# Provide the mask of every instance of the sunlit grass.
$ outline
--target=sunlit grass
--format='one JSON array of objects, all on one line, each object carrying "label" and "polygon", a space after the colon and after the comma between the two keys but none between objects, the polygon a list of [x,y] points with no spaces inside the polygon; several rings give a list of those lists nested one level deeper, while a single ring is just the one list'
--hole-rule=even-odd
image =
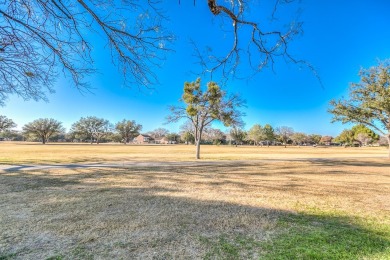
[{"label": "sunlit grass", "polygon": [[[120,168],[84,168],[5,172],[0,172],[0,257],[12,259],[84,259],[314,259],[390,259],[390,162],[385,158],[325,158],[320,160],[293,160],[293,154],[286,160],[238,161],[217,161],[213,164],[200,166],[184,164],[177,166],[160,164],[155,166],[131,166]],[[242,148],[248,151],[254,148]]]},{"label": "sunlit grass", "polygon": [[[43,145],[37,143],[11,142],[0,142],[0,164],[47,163],[67,163],[90,162],[125,161],[189,161],[194,160],[195,154],[195,147],[192,145],[132,145],[110,144],[91,145],[89,144],[62,144],[54,143]],[[203,160],[244,160],[277,159],[324,158],[368,157],[387,157],[387,152],[386,148],[380,147],[345,148],[341,147],[265,147],[241,146],[237,147],[227,145],[216,146],[212,145],[203,145],[201,148],[201,156]]]}]

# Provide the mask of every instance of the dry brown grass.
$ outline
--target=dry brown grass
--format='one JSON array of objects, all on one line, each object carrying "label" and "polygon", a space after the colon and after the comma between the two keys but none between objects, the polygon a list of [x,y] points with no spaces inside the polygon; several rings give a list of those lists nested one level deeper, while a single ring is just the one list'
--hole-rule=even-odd
[{"label": "dry brown grass", "polygon": [[[351,219],[388,227],[390,223],[390,162],[386,159],[339,159],[312,160],[273,160],[238,162],[234,161],[223,161],[201,167],[195,165],[115,168],[109,169],[62,169],[38,171],[1,172],[0,177],[0,254],[10,254],[19,259],[43,259],[53,256],[71,259],[199,259],[207,256],[211,249],[204,240],[218,242],[221,237],[232,238],[241,236],[265,243],[284,228],[278,225],[280,217],[289,214],[346,216]],[[256,258],[264,252],[260,246],[240,255],[243,259]],[[265,150],[269,148],[228,148],[222,158],[230,158],[232,151],[250,151]],[[316,149],[316,157],[332,157],[328,149]],[[188,159],[180,149],[189,149],[183,145],[172,155],[163,155]],[[355,149],[332,149],[332,156],[345,157],[335,151],[355,151]],[[280,148],[286,154],[277,154],[291,158],[299,158],[301,154],[291,155]],[[202,149],[207,153],[222,148],[207,147]],[[377,150],[364,150],[376,156],[383,154]],[[142,147],[121,148],[121,153]],[[162,150],[170,147],[150,147],[151,151]]]},{"label": "dry brown grass", "polygon": [[[87,162],[128,161],[185,161],[194,160],[195,154],[195,147],[191,145],[131,145],[109,144],[92,145],[88,144],[58,144],[54,143],[43,145],[37,143],[11,142],[0,142],[0,164],[43,163],[64,163]],[[230,146],[225,146],[203,145],[201,148],[201,157],[205,160],[247,160],[270,159],[322,158],[376,157],[383,158],[387,157],[387,149],[383,147],[370,147],[354,148],[332,147],[264,147],[242,146],[238,147]]]}]

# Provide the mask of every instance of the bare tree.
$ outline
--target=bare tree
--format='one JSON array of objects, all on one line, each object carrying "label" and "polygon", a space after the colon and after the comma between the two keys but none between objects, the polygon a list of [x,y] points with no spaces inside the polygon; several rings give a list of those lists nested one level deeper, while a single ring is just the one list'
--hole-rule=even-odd
[{"label": "bare tree", "polygon": [[154,139],[158,139],[163,137],[169,134],[169,130],[164,128],[158,128],[152,131],[148,132],[148,135],[152,136]]},{"label": "bare tree", "polygon": [[85,0],[56,0],[50,1],[0,0],[0,102],[4,103],[5,98],[10,94],[16,94],[26,99],[33,99],[37,100],[46,99],[46,93],[53,91],[53,82],[60,68],[65,75],[71,76],[75,86],[81,89],[85,89],[86,85],[85,77],[95,71],[91,52],[94,46],[88,35],[91,32],[101,35],[109,47],[112,57],[112,61],[123,74],[125,84],[129,86],[134,83],[140,86],[149,86],[157,81],[156,77],[151,68],[158,66],[173,37],[170,33],[163,29],[161,23],[164,17],[158,8],[158,1],[148,1],[144,4],[134,0],[125,1]]},{"label": "bare tree", "polygon": [[283,143],[286,149],[287,142],[289,141],[291,137],[294,133],[294,131],[292,127],[284,126],[279,126],[281,127],[277,127],[275,132],[279,135],[280,139]]},{"label": "bare tree", "polygon": [[[6,98],[12,93],[27,99],[46,100],[46,94],[54,91],[53,83],[60,72],[69,77],[77,88],[84,90],[88,87],[86,77],[96,71],[91,53],[94,46],[89,33],[101,36],[109,48],[113,63],[123,75],[125,86],[148,87],[158,82],[154,69],[160,66],[161,60],[166,58],[166,52],[172,49],[171,44],[175,36],[162,26],[167,18],[162,8],[163,1],[159,0],[138,1],[134,0],[116,1],[94,0],[54,0],[50,1],[34,0],[0,0],[0,105],[4,104]],[[256,73],[268,65],[273,65],[278,57],[297,63],[304,63],[314,71],[313,67],[304,61],[294,59],[288,52],[288,45],[294,37],[302,31],[302,24],[294,20],[282,31],[283,25],[278,21],[272,28],[262,20],[268,15],[262,14],[254,20],[249,9],[252,7],[264,11],[255,1],[245,0],[232,0],[226,1],[218,0],[194,1],[208,6],[210,13],[223,23],[233,24],[220,29],[231,32],[232,40],[230,49],[217,53],[207,50],[203,53],[194,41],[196,55],[205,72],[212,74],[219,70],[225,79],[234,77],[241,63],[250,64]],[[294,0],[275,0],[270,9],[271,23],[277,21],[278,6],[298,2]]]},{"label": "bare tree", "polygon": [[[314,67],[306,61],[294,58],[290,53],[288,47],[291,41],[298,35],[302,33],[302,23],[295,18],[291,18],[283,26],[278,16],[278,10],[281,5],[291,5],[299,1],[291,0],[281,0],[269,1],[270,6],[260,6],[257,1],[243,0],[207,0],[208,7],[211,13],[222,21],[224,31],[230,32],[231,36],[231,47],[227,50],[223,50],[223,55],[217,55],[213,49],[209,47],[204,50],[200,49],[195,41],[192,41],[199,64],[203,67],[203,72],[211,73],[211,78],[214,72],[219,71],[224,79],[238,76],[239,66],[243,62],[250,65],[254,73],[261,71],[264,67],[269,66],[273,67],[275,62],[280,58],[298,64],[302,64],[312,71],[322,85],[318,75]],[[253,16],[253,8],[258,12],[262,12],[263,15],[258,16]],[[269,15],[264,15],[267,10],[269,11]]]}]

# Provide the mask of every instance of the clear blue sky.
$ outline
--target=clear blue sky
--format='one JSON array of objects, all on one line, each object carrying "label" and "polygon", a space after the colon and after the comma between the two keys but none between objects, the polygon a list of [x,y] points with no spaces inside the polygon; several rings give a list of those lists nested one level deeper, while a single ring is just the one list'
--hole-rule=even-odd
[{"label": "clear blue sky", "polygon": [[[304,22],[304,34],[296,39],[290,47],[294,57],[307,60],[317,68],[323,82],[323,89],[310,71],[290,63],[279,62],[273,71],[266,69],[249,81],[243,80],[230,81],[226,87],[228,91],[239,92],[247,102],[245,122],[247,130],[254,124],[258,123],[262,125],[268,123],[275,127],[284,125],[293,127],[295,131],[335,136],[348,126],[339,123],[331,124],[331,116],[327,112],[328,104],[331,99],[345,96],[350,82],[359,81],[358,72],[361,67],[369,67],[377,64],[377,60],[390,58],[390,2],[386,0],[363,0],[351,1],[319,0],[313,1],[303,0],[301,4],[302,11],[300,20]],[[91,86],[95,88],[92,93],[81,93],[72,87],[68,79],[59,78],[55,85],[56,93],[49,96],[49,103],[42,102],[26,101],[14,96],[9,99],[5,107],[0,107],[0,113],[14,120],[20,129],[26,123],[38,118],[54,118],[62,122],[68,130],[72,123],[85,116],[96,116],[108,119],[114,123],[124,118],[134,120],[143,125],[144,133],[159,127],[164,127],[174,131],[179,131],[179,124],[163,125],[164,119],[168,112],[168,105],[177,104],[182,93],[184,81],[194,81],[198,77],[190,72],[195,70],[192,55],[192,46],[187,43],[190,38],[202,42],[213,39],[214,35],[218,33],[219,25],[209,12],[205,1],[199,0],[194,8],[193,1],[182,0],[180,6],[176,0],[165,4],[170,20],[168,27],[178,36],[174,46],[176,52],[168,54],[168,58],[161,70],[156,70],[160,83],[154,90],[127,89],[122,87],[122,80],[115,67],[111,65],[108,48],[104,50],[103,40],[96,38],[94,56],[99,73],[90,78]],[[219,43],[223,46],[232,43],[227,40]],[[256,7],[252,7],[252,14],[257,14]],[[291,10],[285,9],[286,14]]]}]

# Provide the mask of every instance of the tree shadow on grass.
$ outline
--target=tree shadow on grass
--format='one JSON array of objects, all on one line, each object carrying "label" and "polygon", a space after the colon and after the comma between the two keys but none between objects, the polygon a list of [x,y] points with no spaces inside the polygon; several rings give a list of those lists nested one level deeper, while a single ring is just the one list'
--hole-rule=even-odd
[{"label": "tree shadow on grass", "polygon": [[[126,184],[120,185],[94,181],[109,176],[122,175],[132,178],[136,177],[142,180],[140,171],[123,173],[104,169],[97,169],[88,175],[80,169],[72,169],[72,175],[52,175],[48,172],[43,172],[39,175],[20,172],[0,175],[0,182],[3,188],[0,197],[7,197],[1,205],[9,211],[0,213],[0,259],[44,259],[50,257],[61,259],[104,258],[180,259],[184,258],[199,259],[353,259],[377,257],[382,258],[390,257],[390,228],[381,226],[374,227],[360,223],[347,216],[320,214],[296,213],[268,208],[247,206],[224,201],[223,195],[206,200],[180,193],[180,185],[186,185],[180,180],[168,175],[177,186],[164,187],[160,186],[137,187]],[[9,205],[4,202],[29,204],[31,208],[27,213],[17,205]],[[156,183],[162,177],[149,172],[146,181]],[[209,186],[219,185],[214,183]]]}]

